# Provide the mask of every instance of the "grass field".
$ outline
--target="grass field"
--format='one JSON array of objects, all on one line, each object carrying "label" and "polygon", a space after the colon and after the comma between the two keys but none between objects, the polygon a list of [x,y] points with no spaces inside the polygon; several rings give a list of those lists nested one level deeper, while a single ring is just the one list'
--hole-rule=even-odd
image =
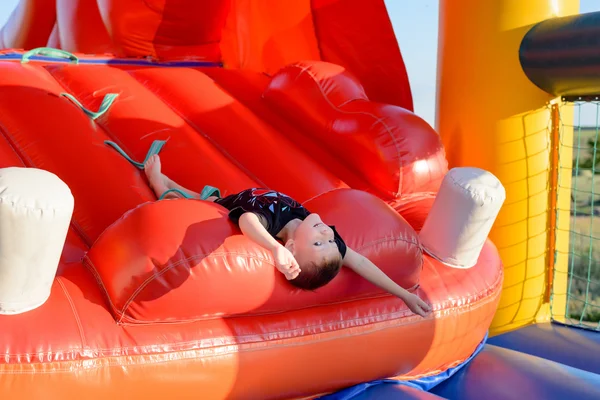
[{"label": "grass field", "polygon": [[[573,152],[573,172],[571,188],[571,204],[569,274],[569,301],[567,313],[567,317],[583,324],[600,328],[600,176],[600,143],[599,132],[595,127],[578,129],[576,126],[574,133]],[[560,166],[566,171],[572,166]],[[596,163],[592,162],[595,157]]]},{"label": "grass field", "polygon": [[600,224],[597,216],[572,216],[571,227],[569,282],[569,300],[568,317],[596,323],[600,322]]}]

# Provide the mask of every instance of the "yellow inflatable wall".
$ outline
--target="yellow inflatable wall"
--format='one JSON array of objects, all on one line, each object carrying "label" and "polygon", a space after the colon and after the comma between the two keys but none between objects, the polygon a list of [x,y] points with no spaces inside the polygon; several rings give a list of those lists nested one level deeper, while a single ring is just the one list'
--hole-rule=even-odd
[{"label": "yellow inflatable wall", "polygon": [[[560,157],[562,165],[570,165],[571,148],[560,149],[555,139],[560,135],[561,142],[572,143],[572,116],[562,109],[560,132],[556,124],[560,102],[531,83],[522,71],[519,60],[519,47],[522,38],[533,25],[548,18],[579,13],[579,0],[440,0],[440,11],[437,116],[437,126],[447,150],[450,166],[476,166],[494,172],[507,188],[507,199],[491,234],[492,239],[499,249],[505,267],[505,277],[502,297],[490,331],[491,336],[550,318],[550,300],[552,296],[552,314],[557,321],[564,317],[568,263],[568,240],[570,173],[558,173],[556,160]],[[555,217],[556,204],[566,214]]]}]

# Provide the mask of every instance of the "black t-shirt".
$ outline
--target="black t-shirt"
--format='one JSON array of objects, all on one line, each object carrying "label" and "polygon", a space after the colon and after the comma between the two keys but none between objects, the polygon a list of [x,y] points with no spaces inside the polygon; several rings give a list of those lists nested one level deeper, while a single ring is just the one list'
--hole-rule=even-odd
[{"label": "black t-shirt", "polygon": [[[252,188],[243,191],[237,194],[233,194],[214,201],[229,210],[229,218],[237,224],[240,217],[244,212],[252,212],[263,217],[267,223],[266,229],[273,237],[278,239],[277,235],[285,226],[289,222],[294,219],[304,220],[310,213],[298,202],[286,195],[273,190],[258,188]],[[347,248],[345,243],[336,230],[334,226],[330,226],[334,233],[334,239],[342,257],[345,257]]]}]

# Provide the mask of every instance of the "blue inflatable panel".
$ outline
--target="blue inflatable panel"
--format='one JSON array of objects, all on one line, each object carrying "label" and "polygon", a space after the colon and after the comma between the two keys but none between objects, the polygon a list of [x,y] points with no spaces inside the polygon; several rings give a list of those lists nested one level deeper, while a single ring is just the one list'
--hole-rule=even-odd
[{"label": "blue inflatable panel", "polygon": [[318,399],[339,399],[341,398],[355,400],[448,400],[437,395],[412,387],[398,384],[396,381],[388,380],[376,381],[352,387],[352,390],[345,389],[343,392],[343,397],[339,397],[342,393],[335,393]]},{"label": "blue inflatable panel", "polygon": [[596,332],[557,324],[544,324],[534,325],[488,339],[487,343],[540,357],[583,370],[600,374],[600,332]]},{"label": "blue inflatable panel", "polygon": [[[562,400],[566,399],[589,400],[600,400],[600,375],[568,366],[541,358],[488,344],[470,363],[460,370],[450,379],[435,387],[431,392],[451,400],[520,400],[527,399]],[[598,353],[591,353],[589,358],[598,357]]]}]

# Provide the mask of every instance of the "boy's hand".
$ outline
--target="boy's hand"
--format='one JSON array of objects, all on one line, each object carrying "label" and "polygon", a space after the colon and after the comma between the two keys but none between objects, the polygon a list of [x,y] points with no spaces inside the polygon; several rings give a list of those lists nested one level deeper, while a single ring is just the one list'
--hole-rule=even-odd
[{"label": "boy's hand", "polygon": [[288,280],[292,280],[298,276],[300,272],[300,268],[292,253],[285,247],[280,245],[274,248],[272,252],[274,257],[275,263],[276,268],[282,273],[283,273]]},{"label": "boy's hand", "polygon": [[418,296],[414,294],[410,293],[403,299],[409,309],[414,313],[419,315],[425,317],[432,311],[430,306],[426,303]]},{"label": "boy's hand", "polygon": [[243,234],[264,248],[271,250],[274,257],[276,268],[285,275],[289,281],[295,278],[300,274],[300,269],[292,253],[278,242],[270,235],[261,221],[259,215],[251,212],[244,212],[239,219],[239,226]]}]

